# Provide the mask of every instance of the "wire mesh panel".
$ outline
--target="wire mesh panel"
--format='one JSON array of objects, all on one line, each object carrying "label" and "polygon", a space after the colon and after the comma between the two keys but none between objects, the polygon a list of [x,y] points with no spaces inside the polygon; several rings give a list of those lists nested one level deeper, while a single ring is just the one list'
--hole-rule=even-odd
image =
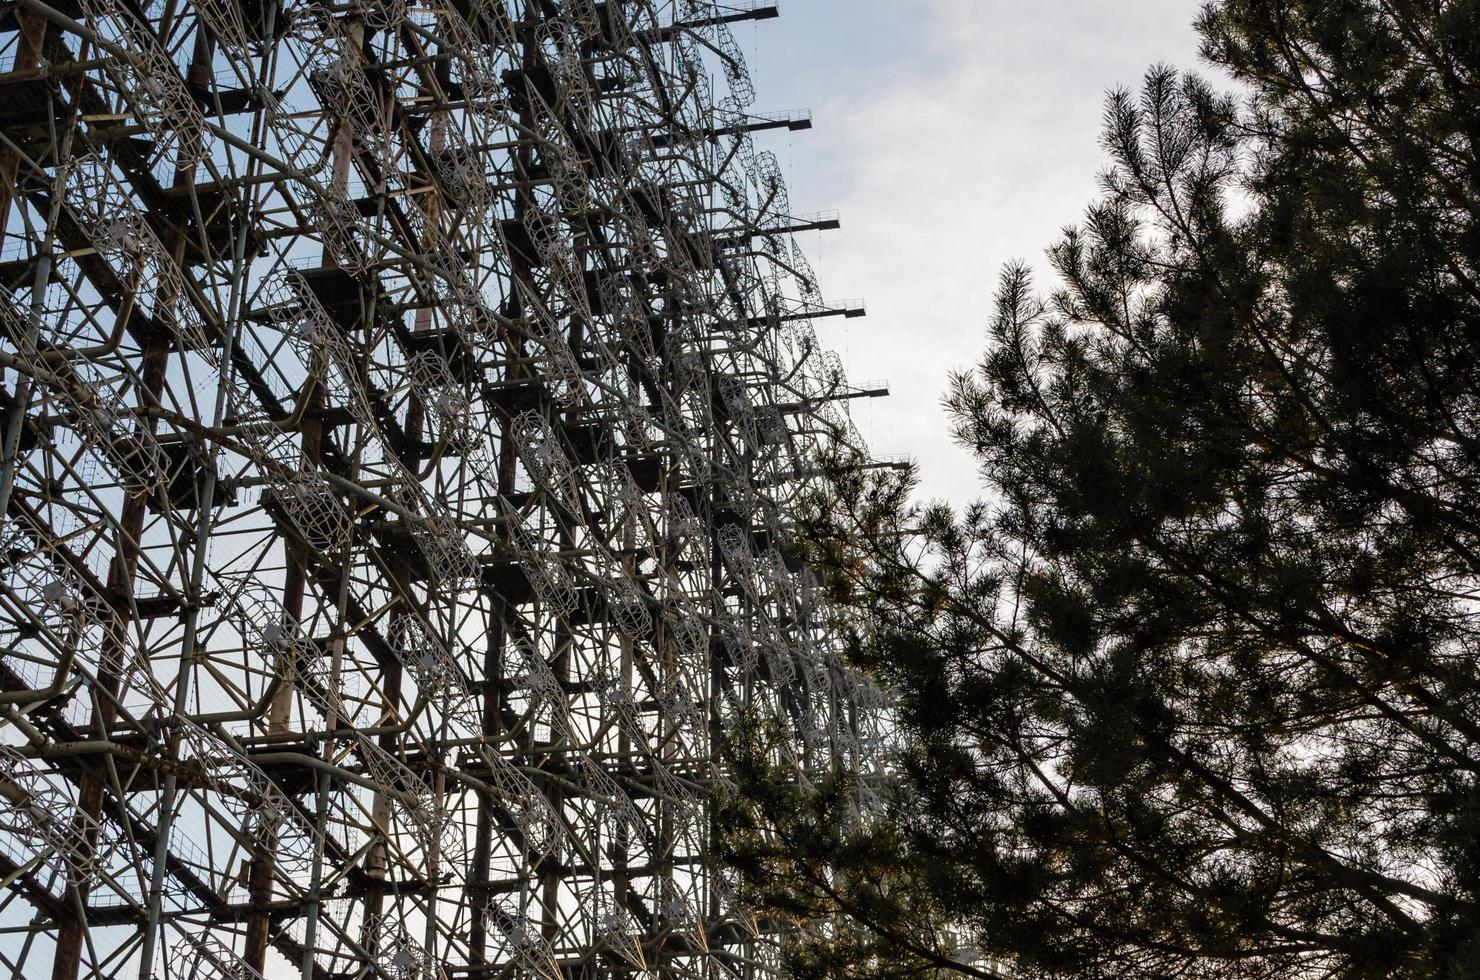
[{"label": "wire mesh panel", "polygon": [[795,735],[781,750],[800,775],[834,764],[871,772],[882,698],[829,645],[827,610],[788,541],[787,510],[829,443],[860,444],[844,407],[854,392],[809,325],[829,310],[792,232],[826,223],[792,216],[778,162],[753,136],[802,118],[752,113],[756,95],[731,24],[775,13],[765,5],[686,0],[384,0],[18,0],[0,15],[0,493],[0,964],[23,977],[748,977],[772,972],[777,940],[743,910],[708,853],[710,799],[728,781],[715,737],[740,711],[758,711]]}]

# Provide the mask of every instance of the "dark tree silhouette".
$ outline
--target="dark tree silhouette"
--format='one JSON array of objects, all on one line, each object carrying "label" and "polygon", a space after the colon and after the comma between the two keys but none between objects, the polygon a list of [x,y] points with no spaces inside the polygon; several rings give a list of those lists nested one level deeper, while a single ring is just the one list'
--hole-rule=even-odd
[{"label": "dark tree silhouette", "polygon": [[1017,977],[1480,977],[1480,629],[1480,4],[1399,0],[1230,1],[1206,6],[1198,22],[1205,58],[1237,80],[1237,99],[1163,67],[1107,102],[1103,196],[1049,253],[1062,288],[1040,296],[1022,266],[1003,273],[982,364],[952,379],[947,397],[956,437],[979,458],[986,499],[962,510],[912,504],[914,483],[839,461],[805,519],[817,563],[850,606],[854,656],[894,687],[904,756],[885,818],[851,818],[852,775],[805,793],[767,762],[764,731],[736,733],[740,793],[724,814],[722,848],[746,872],[752,898],[778,916],[832,919],[835,941],[793,947],[796,972],[839,977],[982,971],[959,946],[1010,962]]}]

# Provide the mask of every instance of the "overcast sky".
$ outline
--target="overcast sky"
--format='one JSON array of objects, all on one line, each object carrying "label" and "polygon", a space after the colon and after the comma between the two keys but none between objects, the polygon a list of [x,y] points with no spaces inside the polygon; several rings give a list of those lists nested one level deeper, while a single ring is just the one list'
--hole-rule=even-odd
[{"label": "overcast sky", "polygon": [[836,208],[841,212],[842,230],[807,234],[802,240],[829,299],[861,297],[867,301],[867,318],[817,320],[821,341],[840,352],[853,380],[889,379],[893,396],[854,404],[854,418],[877,454],[907,454],[921,461],[924,494],[962,501],[978,494],[973,460],[950,443],[939,401],[950,370],[974,363],[983,346],[990,297],[1004,263],[1025,258],[1049,281],[1044,251],[1095,197],[1095,178],[1106,162],[1097,140],[1105,93],[1116,86],[1135,86],[1153,62],[1200,69],[1192,23],[1199,4],[1192,0],[778,0],[780,19],[736,25],[759,91],[757,111],[810,108],[814,130],[764,138],[787,169],[793,209],[800,213]]}]

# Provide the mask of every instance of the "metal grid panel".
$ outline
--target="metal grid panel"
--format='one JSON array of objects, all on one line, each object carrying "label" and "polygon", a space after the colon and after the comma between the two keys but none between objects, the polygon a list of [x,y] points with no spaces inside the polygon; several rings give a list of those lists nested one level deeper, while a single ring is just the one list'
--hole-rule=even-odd
[{"label": "metal grid panel", "polygon": [[854,395],[809,320],[862,309],[825,305],[793,231],[836,226],[835,216],[793,217],[776,157],[751,143],[754,131],[807,125],[804,115],[761,115],[731,24],[775,9],[702,0],[394,0],[363,6],[293,0],[19,0],[0,20],[0,365],[4,378],[0,500],[0,741],[0,963],[22,976],[482,977],[755,976],[771,972],[775,940],[734,903],[723,872],[705,864],[708,795],[726,779],[712,740],[727,718],[749,706],[790,725],[798,774],[835,761],[867,771],[881,699],[831,651],[815,583],[787,552],[786,508],[827,442],[860,443],[843,406]]}]

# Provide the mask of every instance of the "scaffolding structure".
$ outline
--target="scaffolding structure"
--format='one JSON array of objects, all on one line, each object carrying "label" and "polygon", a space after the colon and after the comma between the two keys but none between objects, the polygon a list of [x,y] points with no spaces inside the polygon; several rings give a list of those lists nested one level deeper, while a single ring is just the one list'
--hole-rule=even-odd
[{"label": "scaffolding structure", "polygon": [[727,782],[714,737],[741,710],[786,724],[798,777],[834,763],[869,771],[882,697],[831,649],[818,585],[788,547],[787,508],[829,442],[860,443],[845,406],[879,387],[850,387],[810,321],[862,313],[861,304],[825,304],[794,233],[838,225],[834,215],[793,216],[778,162],[751,134],[808,126],[805,114],[760,114],[732,24],[776,15],[769,4],[696,0],[12,0],[0,5],[0,920],[0,970],[17,976],[198,978],[753,977],[772,973],[776,937],[738,905],[725,873],[706,859],[710,797]]}]

